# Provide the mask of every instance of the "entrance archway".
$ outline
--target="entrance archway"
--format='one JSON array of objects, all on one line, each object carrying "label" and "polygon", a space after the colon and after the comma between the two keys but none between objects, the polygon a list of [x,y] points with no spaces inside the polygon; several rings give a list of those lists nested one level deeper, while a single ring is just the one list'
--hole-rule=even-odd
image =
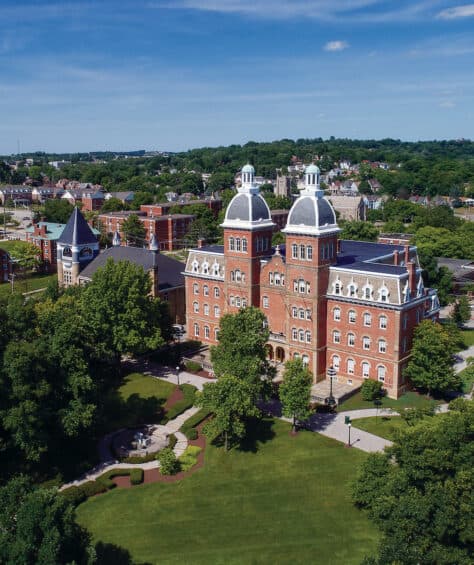
[{"label": "entrance archway", "polygon": [[281,363],[283,363],[285,360],[285,352],[283,348],[281,347],[277,347],[276,350],[276,360]]},{"label": "entrance archway", "polygon": [[266,349],[267,358],[270,360],[272,360],[274,359],[274,355],[273,348],[271,345],[267,344],[265,347]]}]

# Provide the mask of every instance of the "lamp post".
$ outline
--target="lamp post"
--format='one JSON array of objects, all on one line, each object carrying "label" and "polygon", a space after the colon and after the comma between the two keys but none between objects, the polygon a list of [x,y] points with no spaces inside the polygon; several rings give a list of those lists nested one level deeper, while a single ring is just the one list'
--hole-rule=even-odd
[{"label": "lamp post", "polygon": [[332,410],[336,404],[336,401],[333,395],[333,379],[336,375],[337,372],[335,368],[331,365],[328,369],[327,371],[327,375],[329,379],[330,387],[330,392],[329,396],[327,400],[327,403],[330,409]]},{"label": "lamp post", "polygon": [[178,388],[180,386],[180,382],[179,377],[180,369],[179,365],[177,366],[176,367],[177,384]]},{"label": "lamp post", "polygon": [[348,442],[347,447],[351,447],[351,424],[349,421],[348,426]]}]

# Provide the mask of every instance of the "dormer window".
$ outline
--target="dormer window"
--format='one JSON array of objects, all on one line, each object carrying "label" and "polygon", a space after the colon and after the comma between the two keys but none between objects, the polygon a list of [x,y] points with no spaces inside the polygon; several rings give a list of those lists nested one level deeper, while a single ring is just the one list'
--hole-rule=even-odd
[{"label": "dormer window", "polygon": [[351,283],[348,287],[348,296],[351,297],[357,297],[357,288],[355,284],[353,283]]},{"label": "dormer window", "polygon": [[333,283],[333,293],[336,295],[341,295],[342,293],[342,283],[338,280]]},{"label": "dormer window", "polygon": [[363,298],[365,300],[371,300],[373,296],[373,287],[370,285],[368,284],[364,286],[362,290]]},{"label": "dormer window", "polygon": [[385,285],[379,289],[379,301],[382,302],[386,303],[389,302],[389,292],[386,286]]},{"label": "dormer window", "polygon": [[206,275],[210,274],[209,273],[209,264],[206,260],[202,265],[202,273]]},{"label": "dormer window", "polygon": [[199,271],[199,264],[197,260],[194,260],[192,263],[192,272],[194,273],[198,273]]},{"label": "dormer window", "polygon": [[215,261],[212,267],[212,273],[214,276],[218,276],[219,274],[219,264],[216,262]]}]

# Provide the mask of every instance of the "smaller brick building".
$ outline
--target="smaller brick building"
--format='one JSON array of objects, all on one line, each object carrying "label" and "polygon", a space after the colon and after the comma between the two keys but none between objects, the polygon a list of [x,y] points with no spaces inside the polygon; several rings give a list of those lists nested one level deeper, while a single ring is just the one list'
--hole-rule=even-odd
[{"label": "smaller brick building", "polygon": [[46,222],[38,222],[26,229],[26,241],[27,241],[35,245],[40,250],[44,271],[53,273],[57,271],[57,241],[65,228],[65,224]]}]

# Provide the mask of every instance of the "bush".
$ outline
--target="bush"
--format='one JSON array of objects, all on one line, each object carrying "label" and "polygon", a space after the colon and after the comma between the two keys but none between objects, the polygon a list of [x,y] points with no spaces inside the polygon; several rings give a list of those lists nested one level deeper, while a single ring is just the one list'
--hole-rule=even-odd
[{"label": "bush", "polygon": [[83,492],[86,498],[99,494],[103,493],[107,491],[107,487],[103,484],[98,481],[89,481],[79,486]]},{"label": "bush", "polygon": [[61,496],[64,496],[67,500],[70,503],[74,506],[77,506],[86,500],[86,495],[84,491],[81,487],[73,486],[60,491]]},{"label": "bush", "polygon": [[100,483],[107,487],[107,489],[112,489],[116,487],[116,485],[112,479],[119,476],[129,476],[132,470],[129,469],[113,469],[108,471],[96,479]]},{"label": "bush", "polygon": [[144,463],[156,460],[156,452],[141,456],[132,456],[121,458],[120,457],[120,462],[132,464],[137,464]]},{"label": "bush", "polygon": [[172,420],[194,405],[196,390],[194,386],[188,384],[184,384],[180,386],[180,388],[184,395],[183,399],[175,403],[166,413],[161,423],[165,424],[169,421]]},{"label": "bush", "polygon": [[170,434],[168,440],[168,448],[173,449],[178,441],[176,436],[174,435],[176,434]]},{"label": "bush", "polygon": [[185,365],[186,369],[190,372],[195,373],[201,370],[201,364],[198,363],[190,360],[191,361],[186,361]]},{"label": "bush", "polygon": [[206,409],[200,409],[196,414],[189,418],[182,426],[179,430],[190,440],[194,440],[198,438],[198,433],[195,427],[197,426],[210,415],[210,411]]},{"label": "bush", "polygon": [[383,386],[381,382],[370,379],[366,379],[363,383],[361,387],[361,395],[363,400],[370,401],[380,398],[383,394],[382,392]]},{"label": "bush", "polygon": [[198,454],[202,451],[201,447],[197,446],[188,446],[184,452],[179,459],[180,467],[181,465],[181,470],[186,471],[190,470],[197,462],[197,458]]},{"label": "bush", "polygon": [[143,483],[144,473],[143,469],[138,468],[136,469],[131,469],[130,472],[130,481],[132,485],[137,485]]},{"label": "bush", "polygon": [[179,470],[180,466],[178,461],[172,449],[168,448],[164,448],[158,453],[157,458],[160,464],[160,473],[163,475],[172,475],[176,474]]}]

